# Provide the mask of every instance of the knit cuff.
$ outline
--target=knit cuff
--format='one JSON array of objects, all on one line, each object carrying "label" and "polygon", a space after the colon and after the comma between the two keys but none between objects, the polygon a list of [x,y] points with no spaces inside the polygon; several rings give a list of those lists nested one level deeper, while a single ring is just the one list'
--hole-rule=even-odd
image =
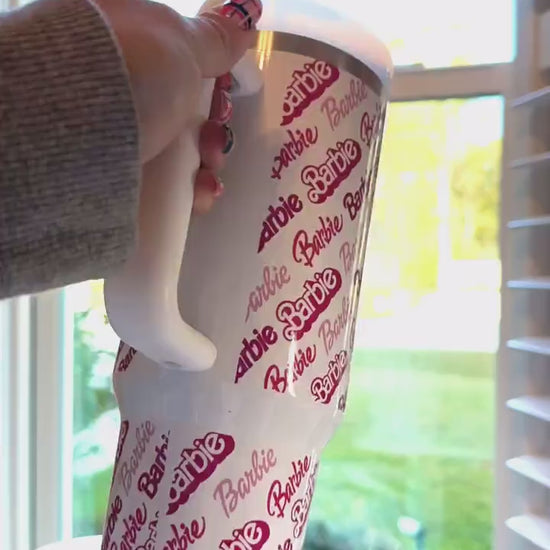
[{"label": "knit cuff", "polygon": [[103,277],[108,271],[124,261],[135,241],[139,185],[139,150],[137,121],[125,66],[112,33],[100,13],[86,0],[41,0],[22,9],[0,16],[0,297],[37,291],[86,279]]}]

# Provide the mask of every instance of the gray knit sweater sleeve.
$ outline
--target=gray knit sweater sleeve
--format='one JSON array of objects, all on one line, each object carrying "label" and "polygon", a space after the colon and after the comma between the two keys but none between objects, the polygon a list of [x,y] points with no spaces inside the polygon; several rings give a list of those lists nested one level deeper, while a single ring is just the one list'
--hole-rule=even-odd
[{"label": "gray knit sweater sleeve", "polygon": [[125,67],[111,33],[101,15],[87,0],[40,0],[20,10],[0,15],[0,297],[33,292],[91,278],[101,278],[128,255],[134,243],[139,184],[138,143],[137,124]]}]

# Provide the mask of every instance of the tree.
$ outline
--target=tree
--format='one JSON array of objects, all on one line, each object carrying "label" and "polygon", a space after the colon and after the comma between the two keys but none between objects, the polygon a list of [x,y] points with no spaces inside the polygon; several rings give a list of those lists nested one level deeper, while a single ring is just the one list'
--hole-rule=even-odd
[{"label": "tree", "polygon": [[73,384],[74,400],[75,404],[73,414],[73,433],[77,433],[88,427],[103,413],[116,407],[116,399],[110,389],[92,387],[91,383],[94,373],[94,369],[101,356],[105,354],[114,359],[114,353],[95,349],[92,343],[92,334],[83,327],[90,311],[84,312],[76,312],[74,316],[73,351],[74,355]]},{"label": "tree", "polygon": [[499,140],[484,147],[470,148],[466,153],[453,167],[451,184],[452,196],[452,218],[451,223],[453,258],[461,260],[494,259],[499,258],[498,245],[498,217],[501,144]]},{"label": "tree", "polygon": [[[442,101],[430,101],[391,105],[389,109],[368,251],[396,257],[400,266],[399,287],[420,294],[434,291],[437,287],[440,246],[438,234],[441,223],[450,223],[452,258],[457,259],[497,258],[498,186],[501,144],[500,139],[482,147],[471,144],[475,129],[465,117],[469,100],[454,99]],[[451,196],[450,213],[440,212],[438,194],[448,179]]]}]

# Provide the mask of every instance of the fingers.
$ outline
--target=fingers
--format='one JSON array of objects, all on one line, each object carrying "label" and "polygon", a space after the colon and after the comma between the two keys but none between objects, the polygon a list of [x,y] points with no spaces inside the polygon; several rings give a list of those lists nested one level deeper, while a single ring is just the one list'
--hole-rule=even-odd
[{"label": "fingers", "polygon": [[216,77],[228,72],[233,66],[256,41],[255,33],[247,32],[254,28],[261,15],[262,7],[260,0],[235,0],[226,3],[214,12],[205,13],[195,18],[186,20],[186,24],[189,38],[188,43],[196,60],[203,77]]},{"label": "fingers", "polygon": [[201,130],[199,141],[199,148],[202,166],[214,171],[218,171],[223,167],[226,155],[230,153],[233,148],[235,142],[233,133],[231,129],[228,125],[219,123],[215,121],[211,120],[204,124]]},{"label": "fingers", "polygon": [[226,155],[230,153],[235,143],[233,132],[228,125],[232,115],[233,109],[230,92],[233,85],[233,80],[230,71],[233,66],[253,44],[255,39],[254,34],[246,31],[253,29],[261,15],[262,5],[260,0],[233,0],[226,3],[214,13],[207,13],[189,21],[192,40],[189,42],[203,76],[208,77],[217,76],[210,112],[210,120],[203,125],[199,140],[199,147],[202,166],[196,177],[193,209],[196,213],[205,214],[211,209],[215,201],[223,192],[223,183],[213,174],[223,166]]},{"label": "fingers", "polygon": [[210,170],[202,167],[198,172],[195,181],[194,194],[193,211],[198,214],[205,214],[210,211],[215,201],[223,192],[223,184],[220,179],[216,177],[214,173]]},{"label": "fingers", "polygon": [[226,157],[234,147],[235,141],[233,132],[228,124],[232,113],[231,97],[229,92],[232,82],[232,75],[226,74],[217,79],[213,97],[210,118],[202,127],[199,138],[199,150],[201,158],[201,168],[197,175],[195,183],[195,191],[193,208],[195,213],[204,214],[211,209],[215,201],[223,192],[223,185],[215,173],[223,167]]},{"label": "fingers", "polygon": [[208,13],[191,19],[186,19],[186,25],[188,44],[202,74],[206,78],[218,76],[229,71],[232,67],[254,43],[255,38],[253,33],[243,31],[235,22],[217,14]]},{"label": "fingers", "polygon": [[263,8],[261,0],[230,0],[225,2],[223,6],[215,10],[223,15],[236,22],[243,30],[249,30],[255,27],[262,15]]},{"label": "fingers", "polygon": [[225,124],[231,119],[233,108],[231,97],[229,91],[216,87],[214,90],[211,107],[210,115],[209,119],[215,120],[223,124]]}]

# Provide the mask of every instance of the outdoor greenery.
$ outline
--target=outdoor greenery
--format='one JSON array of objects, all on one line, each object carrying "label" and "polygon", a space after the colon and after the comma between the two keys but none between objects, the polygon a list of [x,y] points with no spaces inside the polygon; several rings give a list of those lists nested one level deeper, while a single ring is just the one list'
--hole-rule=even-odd
[{"label": "outdoor greenery", "polygon": [[401,516],[413,517],[425,525],[427,550],[487,550],[491,548],[492,478],[494,404],[494,355],[481,353],[380,350],[356,350],[353,360],[351,385],[345,419],[323,455],[312,513],[312,518],[321,519],[347,530],[365,526],[374,545],[385,539],[387,549],[415,549],[414,545],[398,534],[397,523]]},{"label": "outdoor greenery", "polygon": [[[104,413],[116,408],[116,399],[109,387],[93,387],[91,382],[94,377],[94,370],[103,354],[111,355],[114,362],[114,353],[96,349],[93,343],[93,334],[86,328],[85,324],[90,312],[84,311],[75,313],[73,343],[74,347],[75,367],[73,377],[74,390],[73,427],[75,435],[88,428]],[[101,532],[108,499],[108,495],[112,473],[112,468],[107,468],[102,471],[93,473],[88,476],[74,476],[73,481],[73,527],[75,536],[84,536]],[[80,457],[79,450],[76,446],[73,452],[76,460]],[[87,447],[86,451],[93,452],[94,450]]]},{"label": "outdoor greenery", "polygon": [[[422,293],[437,290],[439,256],[448,252],[453,260],[498,259],[497,237],[501,143],[497,128],[491,135],[473,142],[477,128],[461,120],[467,116],[472,118],[470,101],[456,100],[399,104],[390,105],[376,198],[375,209],[368,250],[396,258],[399,263],[399,288]],[[488,98],[475,101],[497,116],[502,105],[500,99]],[[441,224],[449,224],[450,228],[447,244],[439,241]],[[487,126],[487,122],[480,119],[479,124]]]}]

